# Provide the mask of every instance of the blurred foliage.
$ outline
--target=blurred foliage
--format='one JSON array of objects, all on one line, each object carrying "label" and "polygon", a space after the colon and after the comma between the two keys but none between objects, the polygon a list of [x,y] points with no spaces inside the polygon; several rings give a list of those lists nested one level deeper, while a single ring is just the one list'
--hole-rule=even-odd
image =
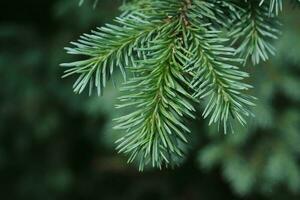
[{"label": "blurred foliage", "polygon": [[78,1],[62,0],[29,0],[16,2],[1,1],[0,6],[2,10],[0,14],[0,78],[1,82],[0,109],[0,198],[5,200],[24,199],[36,200],[79,199],[159,199],[169,200],[199,199],[300,199],[300,79],[300,30],[299,21],[300,11],[290,8],[284,8],[288,14],[283,15],[284,24],[282,38],[277,42],[278,54],[271,61],[250,69],[254,75],[251,81],[255,86],[254,95],[259,98],[255,109],[256,117],[248,126],[231,135],[222,135],[212,128],[208,129],[202,120],[191,123],[192,133],[190,137],[191,143],[188,157],[180,168],[161,171],[151,170],[141,173],[126,164],[126,159],[117,154],[113,149],[113,142],[118,134],[112,129],[111,120],[117,114],[114,108],[114,100],[119,94],[112,84],[105,91],[105,97],[91,97],[74,95],[70,90],[73,80],[63,80],[59,78],[63,70],[57,65],[67,58],[63,49],[67,42],[76,39],[82,32],[86,32],[112,19],[118,12],[118,6],[123,2],[116,0],[100,0],[94,10],[92,0],[78,7]]}]

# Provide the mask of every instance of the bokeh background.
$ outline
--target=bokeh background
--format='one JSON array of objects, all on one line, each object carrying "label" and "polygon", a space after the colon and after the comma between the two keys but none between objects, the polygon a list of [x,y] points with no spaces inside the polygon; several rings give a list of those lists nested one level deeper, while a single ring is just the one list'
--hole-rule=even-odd
[{"label": "bokeh background", "polygon": [[199,108],[199,118],[190,124],[192,130],[187,158],[180,167],[174,169],[158,170],[149,169],[142,173],[138,172],[135,166],[126,164],[126,158],[114,152],[114,141],[120,133],[113,131],[111,120],[121,112],[113,108],[119,91],[111,85],[106,89],[104,97],[89,97],[85,94],[79,96],[72,93],[72,78],[60,79],[63,71],[59,64],[74,59],[67,55],[63,49],[70,41],[75,40],[83,33],[112,20],[119,12],[120,0],[100,0],[97,7],[93,10],[92,1],[87,1],[79,8],[77,0],[37,0],[15,1],[0,0],[0,7],[0,200],[79,200],[83,199],[94,200],[201,200],[229,199],[270,200],[300,199],[300,9],[286,5],[281,16],[283,33],[275,45],[278,49],[277,55],[267,62],[247,69],[253,75],[249,81],[256,87],[252,92],[258,99],[255,110],[256,118],[250,119],[247,128],[238,128],[235,134],[224,135],[207,126],[207,122],[201,119],[201,104]]}]

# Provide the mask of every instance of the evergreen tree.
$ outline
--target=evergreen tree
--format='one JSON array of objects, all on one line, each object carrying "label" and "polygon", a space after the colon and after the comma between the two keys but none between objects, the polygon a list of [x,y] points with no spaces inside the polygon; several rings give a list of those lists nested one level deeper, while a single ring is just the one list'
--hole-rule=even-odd
[{"label": "evergreen tree", "polygon": [[91,95],[94,89],[99,96],[117,69],[121,71],[126,84],[122,87],[123,95],[117,108],[129,107],[130,113],[115,119],[115,128],[127,133],[117,140],[119,151],[129,155],[129,163],[137,159],[141,170],[149,163],[154,167],[159,167],[177,164],[184,153],[190,128],[186,124],[186,119],[195,117],[195,105],[200,101],[205,103],[203,118],[209,118],[209,125],[216,124],[225,133],[234,131],[235,121],[244,126],[247,122],[247,117],[251,116],[255,98],[249,94],[249,89],[253,87],[244,81],[250,75],[242,70],[241,66],[255,65],[267,60],[276,51],[272,44],[280,35],[278,17],[283,5],[282,0],[255,0],[251,1],[235,0],[220,1],[216,0],[143,0],[130,2],[122,7],[123,13],[115,19],[115,23],[106,25],[89,34],[85,34],[76,42],[72,42],[73,47],[65,48],[69,54],[81,55],[83,59],[74,62],[62,64],[66,69],[63,77],[74,75],[79,76],[73,86],[75,93],[82,93],[86,87]]}]

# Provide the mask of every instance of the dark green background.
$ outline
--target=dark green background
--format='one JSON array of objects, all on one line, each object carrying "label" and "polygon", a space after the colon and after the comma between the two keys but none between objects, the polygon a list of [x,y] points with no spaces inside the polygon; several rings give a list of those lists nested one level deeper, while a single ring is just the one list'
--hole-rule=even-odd
[{"label": "dark green background", "polygon": [[104,97],[89,97],[85,94],[80,96],[73,94],[71,89],[74,79],[60,79],[63,71],[58,64],[75,59],[65,54],[63,47],[69,45],[69,41],[75,40],[83,33],[112,20],[119,13],[118,8],[121,1],[115,0],[100,0],[96,9],[92,9],[92,1],[88,1],[80,8],[76,0],[40,0],[12,1],[1,0],[0,5],[0,200],[56,200],[105,199],[155,200],[242,199],[300,199],[300,69],[300,11],[291,7],[286,7],[284,13],[281,17],[283,21],[283,33],[276,45],[279,53],[270,62],[246,69],[253,75],[249,81],[257,87],[251,92],[259,98],[255,112],[258,117],[250,120],[249,127],[239,129],[234,135],[223,135],[207,127],[207,122],[201,119],[200,105],[198,119],[190,124],[193,130],[191,135],[189,152],[181,167],[161,171],[149,169],[142,173],[138,172],[135,166],[126,164],[126,158],[114,152],[114,141],[118,136],[117,132],[112,131],[111,119],[119,113],[113,107],[119,91],[110,85],[107,89]]}]

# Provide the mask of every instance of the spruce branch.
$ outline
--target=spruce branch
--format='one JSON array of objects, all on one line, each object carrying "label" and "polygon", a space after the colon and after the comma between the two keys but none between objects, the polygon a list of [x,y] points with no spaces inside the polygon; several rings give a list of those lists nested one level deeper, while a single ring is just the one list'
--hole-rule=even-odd
[{"label": "spruce branch", "polygon": [[[206,118],[210,116],[209,125],[213,123],[223,126],[225,134],[228,128],[232,128],[230,120],[236,119],[243,125],[247,124],[244,117],[248,117],[252,115],[249,107],[254,106],[252,102],[255,99],[244,92],[253,87],[243,82],[245,78],[249,77],[248,73],[240,71],[238,67],[234,66],[240,61],[234,57],[235,50],[232,48],[223,46],[220,42],[216,43],[214,42],[214,38],[218,37],[216,32],[212,31],[205,31],[201,34],[201,30],[195,27],[189,30],[188,34],[190,34],[193,41],[194,49],[194,57],[190,67],[190,71],[196,69],[195,76],[193,82],[193,86],[196,90],[195,97],[202,99],[207,99],[207,105],[203,113],[203,117]],[[228,40],[223,39],[224,42]]]},{"label": "spruce branch", "polygon": [[[188,142],[186,134],[190,132],[189,128],[184,124],[184,118],[189,117],[194,118],[194,114],[195,110],[192,104],[195,100],[190,93],[191,87],[189,80],[190,75],[184,73],[184,67],[189,62],[189,58],[185,54],[183,45],[182,30],[186,23],[184,16],[185,9],[184,6],[176,16],[171,16],[171,12],[167,12],[165,23],[159,30],[159,35],[149,42],[150,47],[139,50],[147,52],[147,59],[137,61],[138,67],[131,68],[135,75],[123,88],[125,95],[119,99],[123,103],[116,108],[130,107],[134,107],[136,110],[129,114],[116,119],[116,129],[126,130],[127,134],[117,141],[119,151],[129,155],[129,163],[138,158],[140,171],[144,169],[145,165],[150,164],[154,167],[162,168],[163,166],[174,165],[178,159],[182,157],[185,145],[184,144]],[[173,2],[165,3],[157,5],[161,8],[169,9],[169,5],[178,7],[178,4]]]},{"label": "spruce branch", "polygon": [[[230,0],[226,1],[212,0],[143,0],[135,1],[123,7],[124,12],[116,19],[114,24],[108,24],[89,34],[84,34],[77,42],[73,42],[73,47],[67,49],[68,53],[82,56],[82,60],[61,65],[67,68],[64,77],[74,75],[78,76],[77,80],[74,85],[74,91],[79,94],[88,86],[91,93],[95,86],[99,95],[118,67],[125,78],[127,73],[130,77],[122,89],[123,94],[120,98],[120,103],[116,108],[127,108],[131,113],[115,119],[115,128],[122,131],[124,135],[117,142],[119,151],[129,156],[129,162],[138,161],[141,171],[148,164],[159,168],[177,164],[179,159],[183,156],[188,138],[189,129],[185,122],[185,118],[194,118],[195,111],[194,103],[202,100],[206,104],[203,114],[203,118],[209,118],[209,125],[215,123],[222,127],[226,134],[231,127],[234,120],[245,126],[247,117],[252,116],[251,109],[255,98],[247,94],[251,86],[244,81],[250,75],[240,70],[238,66],[241,62],[246,62],[250,57],[254,64],[267,59],[269,54],[274,54],[274,49],[271,43],[278,36],[278,31],[275,27],[276,21],[275,15],[269,12],[268,6],[264,2],[261,6],[259,1],[242,1]],[[230,42],[233,42],[237,49],[232,48]],[[225,29],[232,28],[229,35]]]},{"label": "spruce branch", "polygon": [[148,21],[146,16],[138,12],[134,12],[122,18],[116,18],[114,25],[108,24],[104,27],[98,28],[98,31],[94,31],[90,34],[85,34],[76,42],[71,43],[74,47],[66,49],[69,54],[81,55],[87,58],[74,62],[61,64],[63,65],[61,66],[69,68],[65,72],[63,78],[73,75],[77,75],[79,76],[73,87],[75,93],[81,93],[88,85],[90,93],[91,94],[94,87],[96,87],[98,95],[101,95],[103,89],[106,85],[107,80],[112,76],[115,69],[117,66],[121,71],[125,79],[126,77],[125,67],[134,65],[134,49],[138,43],[143,43],[143,41],[150,37],[156,27],[155,23]]},{"label": "spruce branch", "polygon": [[283,8],[283,4],[282,0],[261,0],[260,2],[260,6],[265,3],[265,4],[269,3],[269,13],[272,14],[270,13],[275,13],[277,15],[281,12]]},{"label": "spruce branch", "polygon": [[126,135],[117,141],[119,152],[123,152],[129,155],[129,163],[138,157],[140,170],[143,170],[144,166],[150,163],[153,167],[157,167],[161,168],[163,165],[174,164],[176,159],[183,156],[183,143],[187,142],[186,133],[190,131],[183,121],[184,117],[188,116],[194,118],[194,108],[191,102],[193,98],[188,91],[190,87],[188,79],[184,76],[183,65],[189,61],[182,53],[180,46],[182,41],[177,36],[180,32],[182,22],[177,20],[162,27],[160,37],[155,40],[150,48],[142,49],[152,56],[146,60],[141,60],[136,68],[131,69],[138,75],[129,81],[123,89],[125,95],[119,99],[122,103],[118,108],[133,106],[136,110],[129,114],[116,119],[117,125],[115,128],[127,131]]},{"label": "spruce branch", "polygon": [[[150,41],[151,47],[143,49],[150,58],[140,61],[140,67],[132,69],[138,75],[128,82],[125,91],[126,95],[121,98],[122,103],[118,108],[134,106],[137,110],[116,120],[118,129],[127,130],[127,134],[119,140],[118,151],[130,154],[129,163],[139,157],[141,171],[148,162],[153,166],[161,168],[163,164],[171,164],[183,154],[178,141],[187,142],[184,132],[190,131],[181,121],[184,116],[193,117],[194,108],[188,100],[196,101],[196,98],[210,96],[211,100],[204,111],[204,117],[211,115],[210,123],[215,122],[222,123],[226,132],[229,126],[230,114],[243,124],[247,123],[243,116],[250,116],[249,106],[253,106],[252,97],[242,94],[243,90],[248,90],[251,86],[241,82],[248,74],[240,71],[235,66],[228,64],[237,60],[229,57],[234,54],[233,49],[224,47],[216,32],[206,30],[202,23],[202,19],[207,20],[216,19],[212,5],[205,2],[198,1],[193,8],[190,1],[185,1],[177,14],[172,17],[168,11],[168,21],[175,21],[177,25],[171,23],[161,28],[158,40]],[[194,18],[196,9],[204,11],[202,16],[198,16],[193,20],[199,23],[195,26],[190,18]],[[191,96],[191,89],[197,89],[195,96]],[[170,2],[159,6],[171,6]],[[204,37],[201,35],[204,29]],[[198,29],[195,27],[204,27]]]},{"label": "spruce branch", "polygon": [[203,117],[206,118],[210,116],[209,125],[216,122],[219,126],[221,125],[226,133],[228,129],[232,127],[231,120],[236,119],[243,125],[247,124],[245,118],[252,115],[250,107],[255,105],[251,102],[256,98],[246,94],[246,93],[252,86],[243,82],[245,78],[249,77],[249,74],[241,71],[237,66],[241,60],[235,57],[235,49],[226,46],[228,39],[223,38],[219,31],[211,30],[209,24],[203,24],[201,20],[193,18],[194,14],[199,12],[197,6],[188,16],[190,19],[190,25],[186,29],[187,41],[189,41],[187,45],[191,50],[192,59],[186,70],[194,73],[194,77],[192,83],[195,90],[194,97],[202,99],[207,99],[208,101],[203,113]]},{"label": "spruce branch", "polygon": [[264,4],[260,6],[258,1],[249,1],[246,3],[241,3],[245,10],[242,14],[240,19],[236,19],[232,24],[231,34],[230,32],[229,36],[233,39],[232,43],[238,46],[236,52],[244,61],[245,65],[249,58],[254,65],[259,64],[261,60],[265,61],[269,59],[269,54],[274,55],[275,53],[275,49],[272,44],[273,41],[277,39],[280,32],[277,28],[280,25],[277,19],[274,15],[269,13],[268,7]]}]

